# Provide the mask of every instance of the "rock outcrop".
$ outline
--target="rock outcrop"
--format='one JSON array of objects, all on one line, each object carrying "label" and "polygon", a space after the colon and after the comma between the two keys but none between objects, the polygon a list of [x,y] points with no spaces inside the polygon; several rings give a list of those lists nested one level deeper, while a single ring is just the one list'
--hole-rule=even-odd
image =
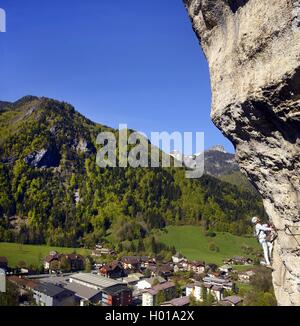
[{"label": "rock outcrop", "polygon": [[58,167],[59,165],[60,159],[60,155],[56,147],[48,147],[50,148],[39,150],[41,151],[36,151],[26,156],[24,160],[27,164],[34,168],[45,168]]},{"label": "rock outcrop", "polygon": [[273,281],[275,292],[279,305],[300,305],[300,138],[300,0],[184,0],[195,30],[209,63],[212,93],[212,118],[217,127],[231,140],[236,149],[236,158],[241,168],[263,196],[265,209],[270,219],[279,231],[273,254]]}]

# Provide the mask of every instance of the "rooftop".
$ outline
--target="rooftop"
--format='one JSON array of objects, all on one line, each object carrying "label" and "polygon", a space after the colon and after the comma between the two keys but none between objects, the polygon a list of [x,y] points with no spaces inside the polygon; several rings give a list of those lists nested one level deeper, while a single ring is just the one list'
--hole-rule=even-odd
[{"label": "rooftop", "polygon": [[185,306],[189,304],[190,300],[191,299],[187,296],[179,298],[176,298],[162,304],[164,307],[164,305],[167,306]]},{"label": "rooftop", "polygon": [[230,296],[223,298],[223,301],[227,302],[231,302],[229,303],[236,305],[241,302],[243,301],[241,297],[234,295],[235,296]]},{"label": "rooftop", "polygon": [[124,263],[135,264],[139,264],[140,260],[140,257],[134,256],[125,256],[122,258],[122,262]]},{"label": "rooftop", "polygon": [[39,283],[36,281],[31,280],[26,278],[20,277],[13,275],[8,277],[8,280],[16,284],[21,287],[26,288],[32,289],[36,288]]},{"label": "rooftop", "polygon": [[75,293],[75,295],[83,299],[90,300],[101,292],[100,290],[93,289],[77,283],[72,282],[74,283],[69,283],[63,287]]},{"label": "rooftop", "polygon": [[115,285],[114,285],[110,287],[104,289],[104,292],[108,294],[114,295],[124,291],[125,290],[131,290],[124,284],[117,284]]},{"label": "rooftop", "polygon": [[167,282],[166,281],[163,277],[159,276],[157,277],[152,277],[144,279],[144,281],[149,282],[147,283],[151,284],[151,286],[155,283],[153,282],[158,282],[159,284]]},{"label": "rooftop", "polygon": [[204,277],[203,280],[203,282],[208,283],[214,284],[212,283],[219,284],[225,284],[229,283],[229,281],[225,279],[221,278],[213,277]]},{"label": "rooftop", "polygon": [[176,286],[175,285],[173,282],[166,282],[164,283],[163,283],[156,285],[153,287],[145,291],[146,292],[151,293],[149,294],[155,295],[160,291],[165,290]]},{"label": "rooftop", "polygon": [[203,285],[201,282],[197,281],[196,282],[187,284],[186,287],[189,288],[193,288],[197,286],[198,287],[202,287]]},{"label": "rooftop", "polygon": [[62,287],[49,283],[40,283],[35,287],[35,291],[37,291],[43,293],[48,296],[53,297],[54,297],[64,292],[70,292]]},{"label": "rooftop", "polygon": [[57,276],[48,275],[48,277],[40,278],[40,280],[44,283],[50,283],[58,286],[61,285],[67,284],[69,279],[69,276],[65,276],[61,275]]},{"label": "rooftop", "polygon": [[109,287],[115,285],[120,284],[120,282],[106,277],[89,273],[76,273],[78,274],[73,274],[69,277],[71,281],[78,281],[87,283],[93,286],[96,286],[101,289]]},{"label": "rooftop", "polygon": [[121,268],[120,263],[119,261],[114,261],[108,264],[103,265],[100,270],[104,271],[105,269],[108,273],[109,272],[116,270],[114,269]]}]

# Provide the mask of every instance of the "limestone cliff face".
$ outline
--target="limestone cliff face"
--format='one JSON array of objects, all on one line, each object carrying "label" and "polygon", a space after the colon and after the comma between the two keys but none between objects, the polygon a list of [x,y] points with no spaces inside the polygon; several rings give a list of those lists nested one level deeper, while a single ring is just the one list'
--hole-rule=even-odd
[{"label": "limestone cliff face", "polygon": [[[211,77],[212,97],[212,119],[219,129],[232,141],[236,148],[236,158],[241,168],[263,196],[265,208],[271,220],[279,230],[273,257],[273,281],[278,303],[282,305],[300,305],[300,138],[300,0],[184,0],[195,30],[209,63]],[[295,237],[291,235],[286,226],[287,224]]]}]

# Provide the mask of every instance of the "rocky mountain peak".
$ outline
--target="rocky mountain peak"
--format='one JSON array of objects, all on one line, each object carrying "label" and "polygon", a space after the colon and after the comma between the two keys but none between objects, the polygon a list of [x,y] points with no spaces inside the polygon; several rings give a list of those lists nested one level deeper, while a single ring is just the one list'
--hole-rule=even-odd
[{"label": "rocky mountain peak", "polygon": [[216,145],[212,147],[208,150],[211,151],[215,151],[225,153],[227,153],[223,145]]}]

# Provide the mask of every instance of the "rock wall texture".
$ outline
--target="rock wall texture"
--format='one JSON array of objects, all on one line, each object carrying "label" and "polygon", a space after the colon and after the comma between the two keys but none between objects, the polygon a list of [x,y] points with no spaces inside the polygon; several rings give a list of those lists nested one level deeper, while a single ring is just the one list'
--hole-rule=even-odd
[{"label": "rock wall texture", "polygon": [[212,99],[212,118],[217,127],[232,141],[236,149],[236,158],[241,168],[263,196],[265,208],[271,220],[279,230],[273,257],[273,283],[279,305],[300,305],[300,138],[300,0],[184,0],[194,28],[208,61],[211,75]]}]

